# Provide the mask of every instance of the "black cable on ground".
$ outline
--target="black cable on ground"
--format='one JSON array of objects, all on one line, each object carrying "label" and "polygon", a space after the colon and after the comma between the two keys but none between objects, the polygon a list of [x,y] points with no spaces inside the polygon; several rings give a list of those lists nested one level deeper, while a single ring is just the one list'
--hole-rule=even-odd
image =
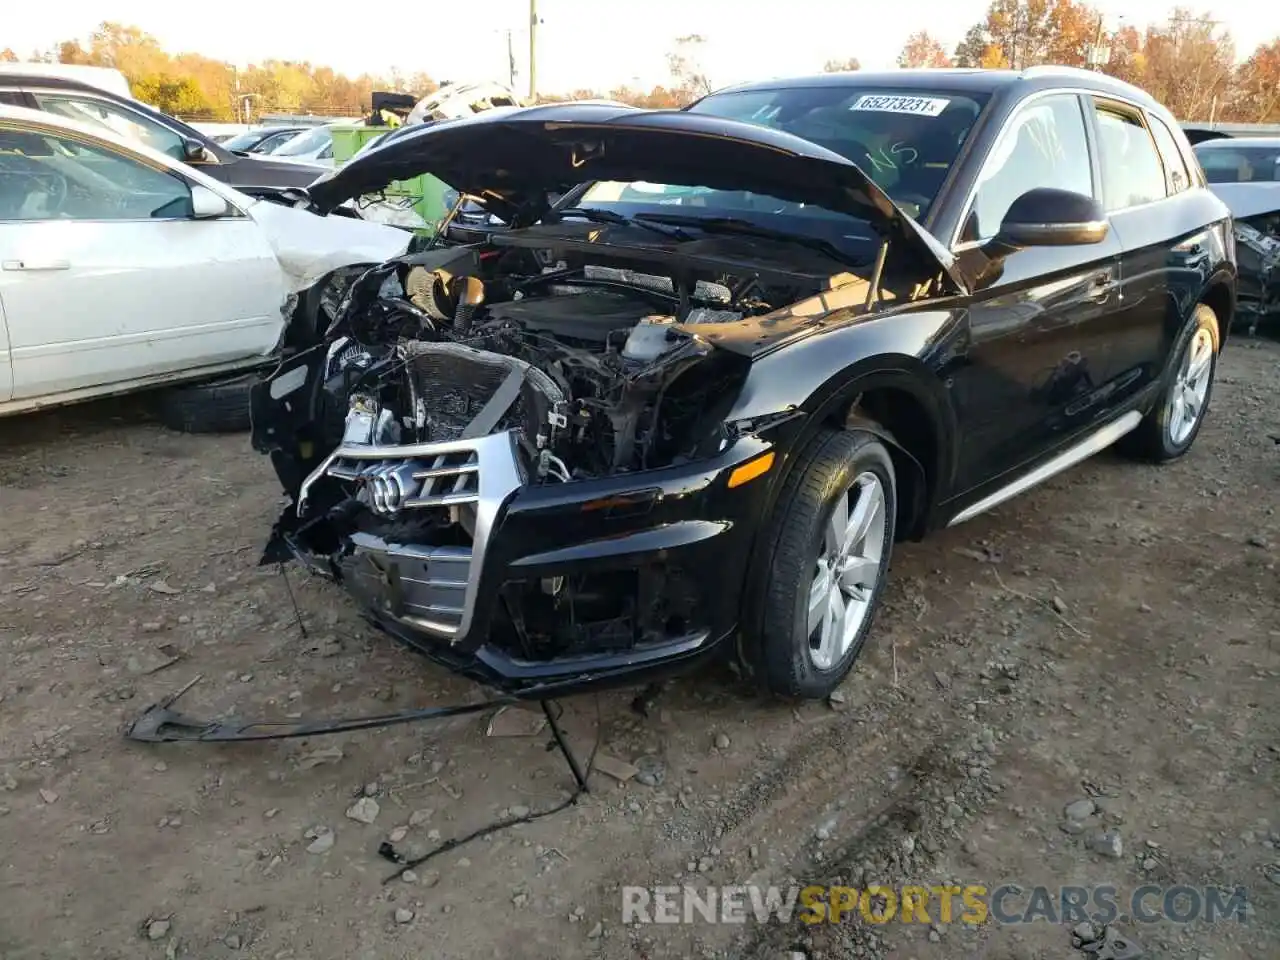
[{"label": "black cable on ground", "polygon": [[598,692],[595,696],[597,724],[596,737],[581,782],[577,778],[578,771],[567,744],[558,730],[554,719],[548,710],[548,718],[556,744],[561,750],[574,773],[575,779],[575,789],[568,799],[549,809],[497,822],[476,830],[464,836],[448,840],[425,854],[407,861],[400,861],[392,845],[384,841],[377,852],[385,858],[400,863],[399,869],[382,880],[384,885],[402,877],[405,872],[416,868],[436,857],[453,850],[483,836],[521,824],[531,822],[554,815],[576,804],[584,793],[588,793],[587,784],[593,770],[595,758],[601,743],[603,730]]}]

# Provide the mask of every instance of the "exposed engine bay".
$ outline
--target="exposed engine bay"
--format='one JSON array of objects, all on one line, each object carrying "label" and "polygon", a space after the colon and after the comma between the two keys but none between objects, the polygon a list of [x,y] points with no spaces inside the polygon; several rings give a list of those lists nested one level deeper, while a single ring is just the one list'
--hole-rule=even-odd
[{"label": "exposed engine bay", "polygon": [[[386,446],[451,441],[515,429],[534,482],[582,479],[673,464],[717,449],[724,441],[722,422],[750,362],[744,357],[715,349],[701,333],[753,317],[764,317],[830,287],[830,276],[737,277],[728,272],[659,270],[644,262],[632,267],[587,262],[587,258],[535,248],[509,247],[481,256],[478,248],[434,249],[396,259],[359,275],[344,293],[331,289],[323,311],[331,317],[324,381],[333,442]],[[859,298],[867,286],[845,273]]]}]

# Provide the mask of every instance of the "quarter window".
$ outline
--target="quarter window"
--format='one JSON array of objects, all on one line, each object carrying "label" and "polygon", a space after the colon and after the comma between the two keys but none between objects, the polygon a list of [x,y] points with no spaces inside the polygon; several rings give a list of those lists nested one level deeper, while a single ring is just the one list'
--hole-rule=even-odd
[{"label": "quarter window", "polygon": [[1182,153],[1173,134],[1163,121],[1156,117],[1149,117],[1150,127],[1164,165],[1168,195],[1173,195],[1188,189],[1191,184],[1191,177]]},{"label": "quarter window", "polygon": [[985,163],[970,211],[960,237],[962,242],[986,240],[996,235],[1009,208],[1015,200],[1032,189],[1049,187],[1073,191],[1088,196],[1094,195],[1085,122],[1078,98],[1072,94],[1060,94],[1036,99],[1019,110],[1009,122]]},{"label": "quarter window", "polygon": [[1155,144],[1137,112],[1122,107],[1098,102],[1096,108],[1100,139],[1100,154],[1104,205],[1109,213],[1164,198],[1166,194],[1165,171]]}]

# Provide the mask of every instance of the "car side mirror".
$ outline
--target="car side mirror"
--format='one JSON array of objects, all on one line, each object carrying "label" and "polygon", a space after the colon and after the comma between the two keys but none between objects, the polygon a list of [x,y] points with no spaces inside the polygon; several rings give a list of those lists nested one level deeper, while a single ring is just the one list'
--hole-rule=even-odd
[{"label": "car side mirror", "polygon": [[182,141],[182,158],[185,162],[192,163],[206,162],[208,159],[208,153],[203,143],[193,138],[184,138]]},{"label": "car side mirror", "polygon": [[222,197],[213,191],[201,185],[193,185],[191,189],[192,215],[194,219],[215,219],[230,215],[232,211],[230,204]]},{"label": "car side mirror", "polygon": [[1109,235],[1109,222],[1104,211],[1096,200],[1080,193],[1054,188],[1035,188],[1018,197],[1008,209],[995,240],[1000,245],[1011,248],[1087,245],[1101,243]]}]

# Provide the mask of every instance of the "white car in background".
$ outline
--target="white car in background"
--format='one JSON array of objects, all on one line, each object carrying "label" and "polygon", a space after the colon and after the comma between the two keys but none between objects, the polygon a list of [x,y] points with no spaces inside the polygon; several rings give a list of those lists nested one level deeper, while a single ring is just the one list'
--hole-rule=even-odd
[{"label": "white car in background", "polygon": [[334,165],[334,148],[332,131],[328,125],[321,125],[299,133],[269,151],[270,156],[281,159],[311,162],[330,166]]},{"label": "white car in background", "polygon": [[167,386],[158,397],[161,420],[176,428],[197,431],[247,428],[247,383],[243,373],[271,362],[281,344],[285,322],[281,309],[288,296],[341,266],[379,262],[405,252],[412,236],[403,230],[341,216],[324,217],[244,195],[164,154],[49,113],[0,106],[0,416],[148,387]]}]

